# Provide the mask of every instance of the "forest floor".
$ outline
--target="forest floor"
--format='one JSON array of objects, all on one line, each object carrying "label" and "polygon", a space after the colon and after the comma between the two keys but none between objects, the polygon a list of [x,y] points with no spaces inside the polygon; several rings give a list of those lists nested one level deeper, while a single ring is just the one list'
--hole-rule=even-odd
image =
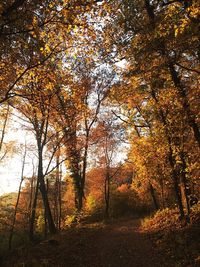
[{"label": "forest floor", "polygon": [[99,223],[97,224],[84,224],[78,227],[71,228],[38,244],[31,247],[23,247],[16,249],[2,265],[4,267],[70,267],[162,267],[196,267],[200,266],[198,263],[191,263],[177,260],[175,252],[170,250],[170,246],[168,245],[166,239],[166,244],[161,242],[162,237],[162,233],[148,233],[141,230],[139,219],[125,219],[113,221],[108,224]]}]

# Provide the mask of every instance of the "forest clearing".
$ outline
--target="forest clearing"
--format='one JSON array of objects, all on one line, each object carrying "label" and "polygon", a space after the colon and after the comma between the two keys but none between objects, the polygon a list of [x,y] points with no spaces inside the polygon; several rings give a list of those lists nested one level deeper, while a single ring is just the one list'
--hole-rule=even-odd
[{"label": "forest clearing", "polygon": [[195,267],[200,266],[200,81],[200,0],[53,0],[0,0],[0,262],[3,267],[59,266],[64,267],[130,267],[138,266]]}]

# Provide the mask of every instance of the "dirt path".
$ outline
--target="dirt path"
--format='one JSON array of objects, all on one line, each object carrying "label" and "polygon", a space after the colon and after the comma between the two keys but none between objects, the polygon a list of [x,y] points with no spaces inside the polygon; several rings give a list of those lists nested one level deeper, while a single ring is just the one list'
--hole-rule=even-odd
[{"label": "dirt path", "polygon": [[119,221],[105,226],[97,227],[89,225],[79,228],[75,228],[61,234],[56,238],[40,244],[30,249],[23,248],[17,252],[16,252],[14,257],[9,259],[9,264],[5,264],[4,267],[11,266],[16,267],[20,266],[27,267],[37,267],[41,266],[52,267],[158,267],[164,266],[169,267],[174,267],[173,263],[170,263],[165,254],[162,255],[157,251],[148,235],[140,232],[139,229],[139,220],[128,220]]}]

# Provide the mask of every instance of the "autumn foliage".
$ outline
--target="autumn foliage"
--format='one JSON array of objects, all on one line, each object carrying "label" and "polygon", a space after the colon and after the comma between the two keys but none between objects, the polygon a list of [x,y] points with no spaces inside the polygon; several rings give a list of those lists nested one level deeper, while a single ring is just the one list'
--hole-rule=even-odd
[{"label": "autumn foliage", "polygon": [[[11,202],[3,200],[9,196],[5,195],[0,198],[1,211],[0,232],[4,241],[8,239],[10,250],[18,235],[32,242],[71,226],[75,226],[88,221],[93,222],[126,216],[140,217],[157,211],[156,215],[143,223],[143,230],[154,230],[160,227],[165,230],[173,226],[182,227],[199,224],[200,170],[200,110],[199,69],[200,65],[199,40],[200,6],[198,0],[188,1],[125,0],[103,1],[64,0],[44,1],[3,0],[0,4],[0,160],[1,166],[13,156],[20,155],[22,163],[18,193],[10,194]],[[29,137],[21,147],[11,141],[8,133],[16,122],[20,125],[21,131]]]}]

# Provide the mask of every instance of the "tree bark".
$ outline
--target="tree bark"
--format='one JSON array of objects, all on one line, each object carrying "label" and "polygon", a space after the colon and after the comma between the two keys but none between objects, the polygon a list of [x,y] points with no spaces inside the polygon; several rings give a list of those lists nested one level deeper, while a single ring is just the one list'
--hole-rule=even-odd
[{"label": "tree bark", "polygon": [[[193,131],[194,136],[197,142],[199,147],[200,147],[200,130],[195,118],[194,114],[192,113],[189,101],[187,97],[186,88],[182,85],[181,80],[175,68],[174,64],[170,60],[167,52],[165,47],[165,43],[163,40],[160,45],[163,55],[167,60],[168,62],[168,66],[171,77],[174,84],[177,89],[182,100],[183,109],[185,110],[188,122]],[[150,21],[152,25],[153,31],[155,31],[155,18],[154,9],[149,0],[145,0],[144,2],[147,13]]]},{"label": "tree bark", "polygon": [[104,185],[104,190],[105,206],[105,218],[108,219],[109,219],[110,215],[110,211],[109,213],[110,207],[110,176],[108,168],[106,171],[106,175]]},{"label": "tree bark", "polygon": [[1,153],[4,138],[6,129],[6,127],[8,119],[9,110],[9,106],[8,104],[5,118],[3,125],[2,134],[1,133],[0,147],[0,151]]},{"label": "tree bark", "polygon": [[191,192],[189,184],[187,179],[186,172],[186,166],[187,168],[185,158],[183,151],[181,151],[181,185],[182,191],[181,189],[182,194],[183,202],[185,205],[185,207],[187,211],[187,214],[189,217],[190,213],[189,197],[191,194]]},{"label": "tree bark", "polygon": [[43,150],[39,149],[39,153],[38,173],[39,187],[42,197],[44,207],[47,220],[48,224],[49,231],[52,235],[53,234],[56,232],[56,228],[53,220],[50,208],[48,199],[47,190],[45,184],[43,170],[43,163],[42,165],[43,160],[42,155],[42,151]]},{"label": "tree bark", "polygon": [[81,179],[81,185],[82,197],[84,200],[85,194],[84,195],[85,184],[86,175],[87,165],[88,149],[89,143],[89,133],[87,130],[86,135],[86,137],[84,150],[83,161],[83,165]]},{"label": "tree bark", "polygon": [[196,121],[195,118],[194,114],[192,114],[192,113],[189,101],[187,97],[186,88],[184,88],[182,84],[179,76],[172,62],[169,63],[169,68],[172,79],[174,84],[177,89],[182,100],[182,103],[184,111],[186,112],[187,120],[189,124],[193,131],[194,136],[197,142],[199,147],[200,147],[200,131]]},{"label": "tree bark", "polygon": [[176,169],[176,162],[173,155],[173,145],[171,136],[168,130],[168,126],[167,122],[166,117],[162,109],[159,104],[159,101],[153,88],[151,88],[151,95],[157,105],[159,118],[164,127],[165,133],[166,138],[168,143],[168,158],[171,169],[171,173],[173,181],[174,186],[174,190],[177,202],[179,209],[181,219],[185,217],[183,206],[179,184],[180,181],[178,173]]},{"label": "tree bark", "polygon": [[34,197],[32,206],[31,211],[30,224],[29,233],[29,237],[30,241],[34,241],[34,226],[36,214],[37,201],[39,188],[39,180],[37,177],[37,181],[36,184]]},{"label": "tree bark", "polygon": [[158,210],[159,209],[159,205],[156,197],[155,190],[152,184],[149,182],[149,186],[150,192],[154,205],[155,209]]},{"label": "tree bark", "polygon": [[168,157],[169,161],[172,171],[172,175],[173,179],[174,187],[176,198],[178,205],[180,214],[180,218],[183,219],[185,216],[181,195],[179,184],[179,179],[178,174],[176,170],[175,164],[174,162],[172,149],[169,143],[169,153]]}]

